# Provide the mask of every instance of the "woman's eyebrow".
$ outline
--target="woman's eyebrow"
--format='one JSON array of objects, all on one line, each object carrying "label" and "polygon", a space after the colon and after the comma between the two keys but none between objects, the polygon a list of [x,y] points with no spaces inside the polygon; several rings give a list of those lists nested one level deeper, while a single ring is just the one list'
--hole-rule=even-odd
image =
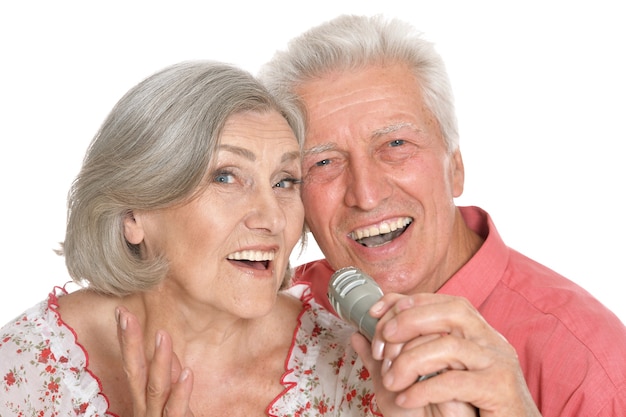
[{"label": "woman's eyebrow", "polygon": [[230,152],[241,156],[251,161],[256,161],[256,157],[254,153],[246,149],[241,147],[224,144],[220,145],[219,149],[222,150]]},{"label": "woman's eyebrow", "polygon": [[300,151],[294,151],[290,152],[284,153],[281,159],[282,162],[288,162],[294,160],[298,160],[300,159],[302,155]]},{"label": "woman's eyebrow", "polygon": [[[230,152],[243,157],[251,161],[256,161],[256,155],[252,152],[247,149],[240,147],[231,145],[223,144],[225,145],[220,145],[219,150]],[[300,151],[291,151],[293,152],[288,152],[282,155],[281,160],[283,162],[287,162],[293,160],[298,160],[301,156]]]}]

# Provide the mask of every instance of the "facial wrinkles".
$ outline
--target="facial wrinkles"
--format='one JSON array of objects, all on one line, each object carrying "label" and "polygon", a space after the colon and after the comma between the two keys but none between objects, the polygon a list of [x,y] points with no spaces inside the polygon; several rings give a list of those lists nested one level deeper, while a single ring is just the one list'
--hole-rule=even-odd
[{"label": "facial wrinkles", "polygon": [[[385,68],[371,67],[361,72],[337,74],[335,78],[326,77],[304,84],[299,92],[307,106],[309,121],[306,143],[310,151],[329,149],[328,143],[348,152],[350,159],[354,157],[358,141],[364,145],[360,152],[367,154],[368,144],[373,138],[391,135],[397,130],[408,128],[420,136],[420,153],[426,148],[425,158],[433,150],[440,136],[438,125],[430,113],[425,110],[421,93],[408,68],[393,65]],[[431,184],[434,188],[441,186],[441,178],[437,179],[437,172],[427,170],[421,174],[422,181],[410,174],[408,166],[389,171],[394,183],[395,196],[390,204],[367,213],[367,218],[361,213],[358,218],[342,209],[338,199],[336,204],[332,196],[338,197],[348,184],[333,182],[332,186],[312,185],[304,195],[308,211],[307,220],[315,224],[321,240],[325,241],[325,249],[337,262],[339,257],[346,256],[352,246],[344,244],[346,237],[357,240],[363,244],[377,246],[395,237],[413,221],[418,220],[417,229],[422,223],[424,208],[421,203],[428,203],[426,188],[431,182],[426,180],[431,175],[440,185]],[[422,245],[419,251],[429,251],[432,242],[419,241]],[[431,235],[439,235],[435,229]],[[439,195],[440,200],[442,190],[437,190]],[[382,209],[391,214],[384,215]]]},{"label": "facial wrinkles", "polygon": [[[388,100],[393,100],[393,83],[372,86],[368,84],[364,85],[343,82],[344,73],[339,73],[334,76],[308,82],[296,91],[305,104],[309,116],[308,131],[306,140],[307,144],[320,140],[325,137],[320,128],[333,125],[333,131],[331,135],[326,135],[326,140],[331,140],[342,133],[350,135],[350,119],[346,119],[347,114],[354,116],[361,114],[362,119],[368,116],[361,111],[365,107],[376,108],[375,102],[384,102]],[[341,80],[339,85],[333,84],[337,79]],[[335,121],[334,125],[330,124]]]},{"label": "facial wrinkles", "polygon": [[[385,101],[387,95],[384,88],[378,88],[383,97],[378,96],[362,100],[358,93],[368,91],[367,87],[343,96],[339,94],[332,100],[320,100],[318,104],[312,106],[311,117],[315,119],[314,126],[328,127],[328,130],[338,127],[331,122],[327,124],[325,118],[344,118],[346,112],[352,113],[349,117],[365,119],[364,121],[341,123],[338,129],[333,130],[328,133],[321,133],[312,128],[306,142],[315,144],[305,151],[305,158],[328,151],[336,150],[341,147],[346,147],[344,157],[351,159],[350,163],[368,157],[368,149],[372,140],[377,137],[387,135],[404,128],[410,128],[417,130],[411,122],[396,122],[378,129],[371,129],[367,127],[368,112],[378,113],[376,103]],[[402,232],[406,226],[412,222],[412,218],[407,217],[389,219],[353,230],[348,235],[355,240],[370,238],[364,241],[368,245],[381,245],[381,238],[373,239],[375,237],[397,231]],[[330,138],[335,142],[317,143],[317,139]],[[355,146],[355,140],[362,142],[362,146]],[[309,100],[315,100],[315,95],[308,95]],[[340,226],[340,230],[346,230],[345,226]],[[342,137],[346,140],[338,144]],[[366,113],[359,109],[365,107]],[[331,105],[327,110],[325,105]],[[360,154],[362,148],[365,154]],[[373,104],[371,111],[369,104]]]},{"label": "facial wrinkles", "polygon": [[[274,187],[274,183],[289,178],[299,178],[301,174],[300,162],[301,154],[296,140],[286,121],[277,113],[272,112],[267,114],[245,113],[234,116],[235,123],[227,124],[223,133],[222,144],[223,148],[253,164],[244,163],[243,168],[255,177],[256,186],[269,187]],[[295,244],[300,234],[303,212],[301,200],[297,190],[283,189],[264,190],[282,202],[275,201],[276,207],[280,208],[286,205],[287,226],[281,233],[286,233],[287,242],[283,242],[284,245]],[[236,260],[243,259],[267,261],[271,261],[276,255],[273,250],[261,250],[249,249],[244,246],[239,246],[243,249],[231,253],[228,257]],[[248,240],[249,235],[245,233],[244,240]],[[238,165],[235,158],[234,163]]]}]

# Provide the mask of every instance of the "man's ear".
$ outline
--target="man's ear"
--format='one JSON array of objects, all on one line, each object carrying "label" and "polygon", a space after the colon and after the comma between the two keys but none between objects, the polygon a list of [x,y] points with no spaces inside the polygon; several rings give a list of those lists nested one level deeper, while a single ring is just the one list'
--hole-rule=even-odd
[{"label": "man's ear", "polygon": [[133,211],[129,210],[126,214],[124,218],[124,235],[126,240],[131,244],[138,245],[143,241],[144,237],[144,230],[141,222],[141,218],[134,215]]},{"label": "man's ear", "polygon": [[451,163],[452,185],[453,197],[460,197],[463,192],[464,186],[464,165],[461,153],[459,149],[455,150],[451,157]]}]

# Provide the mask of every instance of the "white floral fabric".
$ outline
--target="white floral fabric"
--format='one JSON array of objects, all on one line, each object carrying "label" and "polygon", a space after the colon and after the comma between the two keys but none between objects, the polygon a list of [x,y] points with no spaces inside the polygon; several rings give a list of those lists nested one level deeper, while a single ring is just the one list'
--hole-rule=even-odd
[{"label": "white floral fabric", "polygon": [[303,309],[299,318],[299,325],[295,332],[292,346],[287,359],[286,372],[282,380],[287,390],[271,404],[268,410],[268,415],[273,416],[311,417],[318,416],[380,416],[374,401],[373,386],[367,370],[350,344],[350,335],[355,332],[352,327],[318,305],[314,300],[308,285],[296,285],[287,291],[300,299],[303,303]]},{"label": "white floral fabric", "polygon": [[106,398],[101,392],[101,386],[98,380],[87,368],[88,362],[87,356],[82,347],[78,344],[74,331],[64,324],[56,310],[59,295],[65,294],[64,289],[56,288],[47,300],[34,306],[0,329],[0,416],[48,417],[65,416],[103,416],[107,414],[108,402]]},{"label": "white floral fabric", "polygon": [[[108,400],[97,377],[89,371],[87,353],[78,342],[74,331],[64,323],[57,310],[57,298],[67,293],[64,289],[56,287],[46,300],[32,307],[0,329],[0,417],[110,416],[115,414],[108,413]],[[291,347],[285,362],[285,372],[282,379],[284,390],[266,409],[268,416],[380,416],[376,409],[371,381],[368,372],[350,345],[349,338],[355,330],[315,303],[308,286],[298,285],[287,291],[303,302],[303,308],[300,314]]]}]

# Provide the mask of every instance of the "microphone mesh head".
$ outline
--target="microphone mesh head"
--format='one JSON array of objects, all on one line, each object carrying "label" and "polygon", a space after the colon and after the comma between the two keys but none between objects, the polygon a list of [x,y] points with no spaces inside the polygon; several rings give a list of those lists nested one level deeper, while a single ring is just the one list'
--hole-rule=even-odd
[{"label": "microphone mesh head", "polygon": [[328,297],[331,304],[339,316],[346,320],[348,317],[341,313],[341,299],[344,299],[353,288],[364,283],[364,275],[360,270],[355,267],[349,266],[340,269],[334,272],[329,283],[328,290]]},{"label": "microphone mesh head", "polygon": [[328,288],[328,298],[332,306],[340,317],[344,320],[352,324],[362,333],[371,340],[374,333],[377,320],[370,316],[368,312],[372,305],[383,295],[382,291],[374,279],[357,268],[353,267],[347,267],[337,270],[332,276]]}]

